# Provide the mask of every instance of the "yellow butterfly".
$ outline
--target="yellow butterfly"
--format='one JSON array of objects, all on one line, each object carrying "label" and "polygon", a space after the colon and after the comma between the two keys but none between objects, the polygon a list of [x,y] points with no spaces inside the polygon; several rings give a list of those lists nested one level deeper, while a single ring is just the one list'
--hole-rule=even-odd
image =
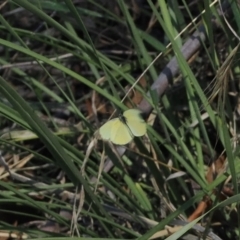
[{"label": "yellow butterfly", "polygon": [[142,118],[141,115],[141,111],[136,109],[130,109],[128,110],[127,110],[121,115],[117,118],[112,119],[104,124],[104,125],[100,127],[99,131],[100,135],[103,140],[109,140],[115,144],[120,145],[124,145],[130,142],[134,137],[135,136],[139,137],[145,135],[146,133],[147,127],[145,122]]}]

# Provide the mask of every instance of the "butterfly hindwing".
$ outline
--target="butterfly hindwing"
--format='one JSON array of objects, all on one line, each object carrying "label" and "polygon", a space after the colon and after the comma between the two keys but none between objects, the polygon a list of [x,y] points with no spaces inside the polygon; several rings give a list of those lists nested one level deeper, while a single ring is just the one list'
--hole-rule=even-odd
[{"label": "butterfly hindwing", "polygon": [[112,127],[118,119],[119,118],[115,118],[107,122],[102,126],[100,127],[99,131],[101,138],[105,140],[109,140],[111,139],[111,135]]}]

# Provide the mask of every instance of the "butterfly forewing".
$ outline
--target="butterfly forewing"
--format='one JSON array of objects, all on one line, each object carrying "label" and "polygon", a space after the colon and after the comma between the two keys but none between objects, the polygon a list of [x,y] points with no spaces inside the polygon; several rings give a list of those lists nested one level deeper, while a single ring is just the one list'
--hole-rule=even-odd
[{"label": "butterfly forewing", "polygon": [[141,115],[141,111],[140,111],[136,109],[130,109],[126,111],[125,111],[123,115],[125,117],[126,123],[134,136],[144,136],[142,135],[146,134],[146,124],[144,120],[142,119]]},{"label": "butterfly forewing", "polygon": [[132,139],[133,137],[127,125],[122,122],[119,118],[114,118],[103,125],[99,130],[100,135],[103,140],[109,140],[115,144],[122,145],[129,143]]},{"label": "butterfly forewing", "polygon": [[118,118],[118,121],[115,122],[114,125],[111,130],[111,139],[110,139],[113,143],[117,144],[122,145],[129,143],[133,138],[133,136],[130,131],[127,125],[125,124]]}]

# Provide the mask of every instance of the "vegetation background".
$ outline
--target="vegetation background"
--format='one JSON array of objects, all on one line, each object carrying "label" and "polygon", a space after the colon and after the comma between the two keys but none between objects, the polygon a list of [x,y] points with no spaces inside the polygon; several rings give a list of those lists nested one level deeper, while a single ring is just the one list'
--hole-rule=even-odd
[{"label": "vegetation background", "polygon": [[[0,123],[1,161],[0,176],[0,239],[142,239],[240,239],[239,185],[240,155],[239,140],[239,61],[240,3],[236,0],[223,1],[151,0],[114,1],[98,0],[1,0],[0,5],[0,63]],[[148,134],[142,138],[138,138],[126,146],[115,146],[99,140],[97,129],[118,111],[129,108],[140,108],[148,125]]]}]

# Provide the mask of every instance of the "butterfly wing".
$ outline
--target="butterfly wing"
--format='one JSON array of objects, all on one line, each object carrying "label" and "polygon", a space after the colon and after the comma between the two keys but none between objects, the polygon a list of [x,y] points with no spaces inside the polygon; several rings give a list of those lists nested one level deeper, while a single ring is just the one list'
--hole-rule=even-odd
[{"label": "butterfly wing", "polygon": [[124,145],[130,142],[133,138],[134,137],[130,131],[129,127],[123,122],[118,118],[118,121],[115,122],[113,127],[112,130],[111,135],[111,139],[110,139],[114,144],[123,145]]},{"label": "butterfly wing", "polygon": [[99,130],[100,135],[103,140],[109,140],[118,145],[124,145],[128,143],[132,140],[133,136],[130,131],[127,125],[122,122],[119,118],[114,118],[103,125]]},{"label": "butterfly wing", "polygon": [[107,122],[103,125],[100,127],[99,132],[100,135],[103,140],[110,140],[111,136],[112,127],[114,123],[119,119],[115,118]]},{"label": "butterfly wing", "polygon": [[126,120],[126,124],[127,124],[130,130],[133,135],[138,137],[141,136],[142,136],[147,133],[146,132],[147,128],[146,123],[142,118],[141,115],[141,111],[136,109],[129,109],[123,113],[123,117],[124,116]]}]

